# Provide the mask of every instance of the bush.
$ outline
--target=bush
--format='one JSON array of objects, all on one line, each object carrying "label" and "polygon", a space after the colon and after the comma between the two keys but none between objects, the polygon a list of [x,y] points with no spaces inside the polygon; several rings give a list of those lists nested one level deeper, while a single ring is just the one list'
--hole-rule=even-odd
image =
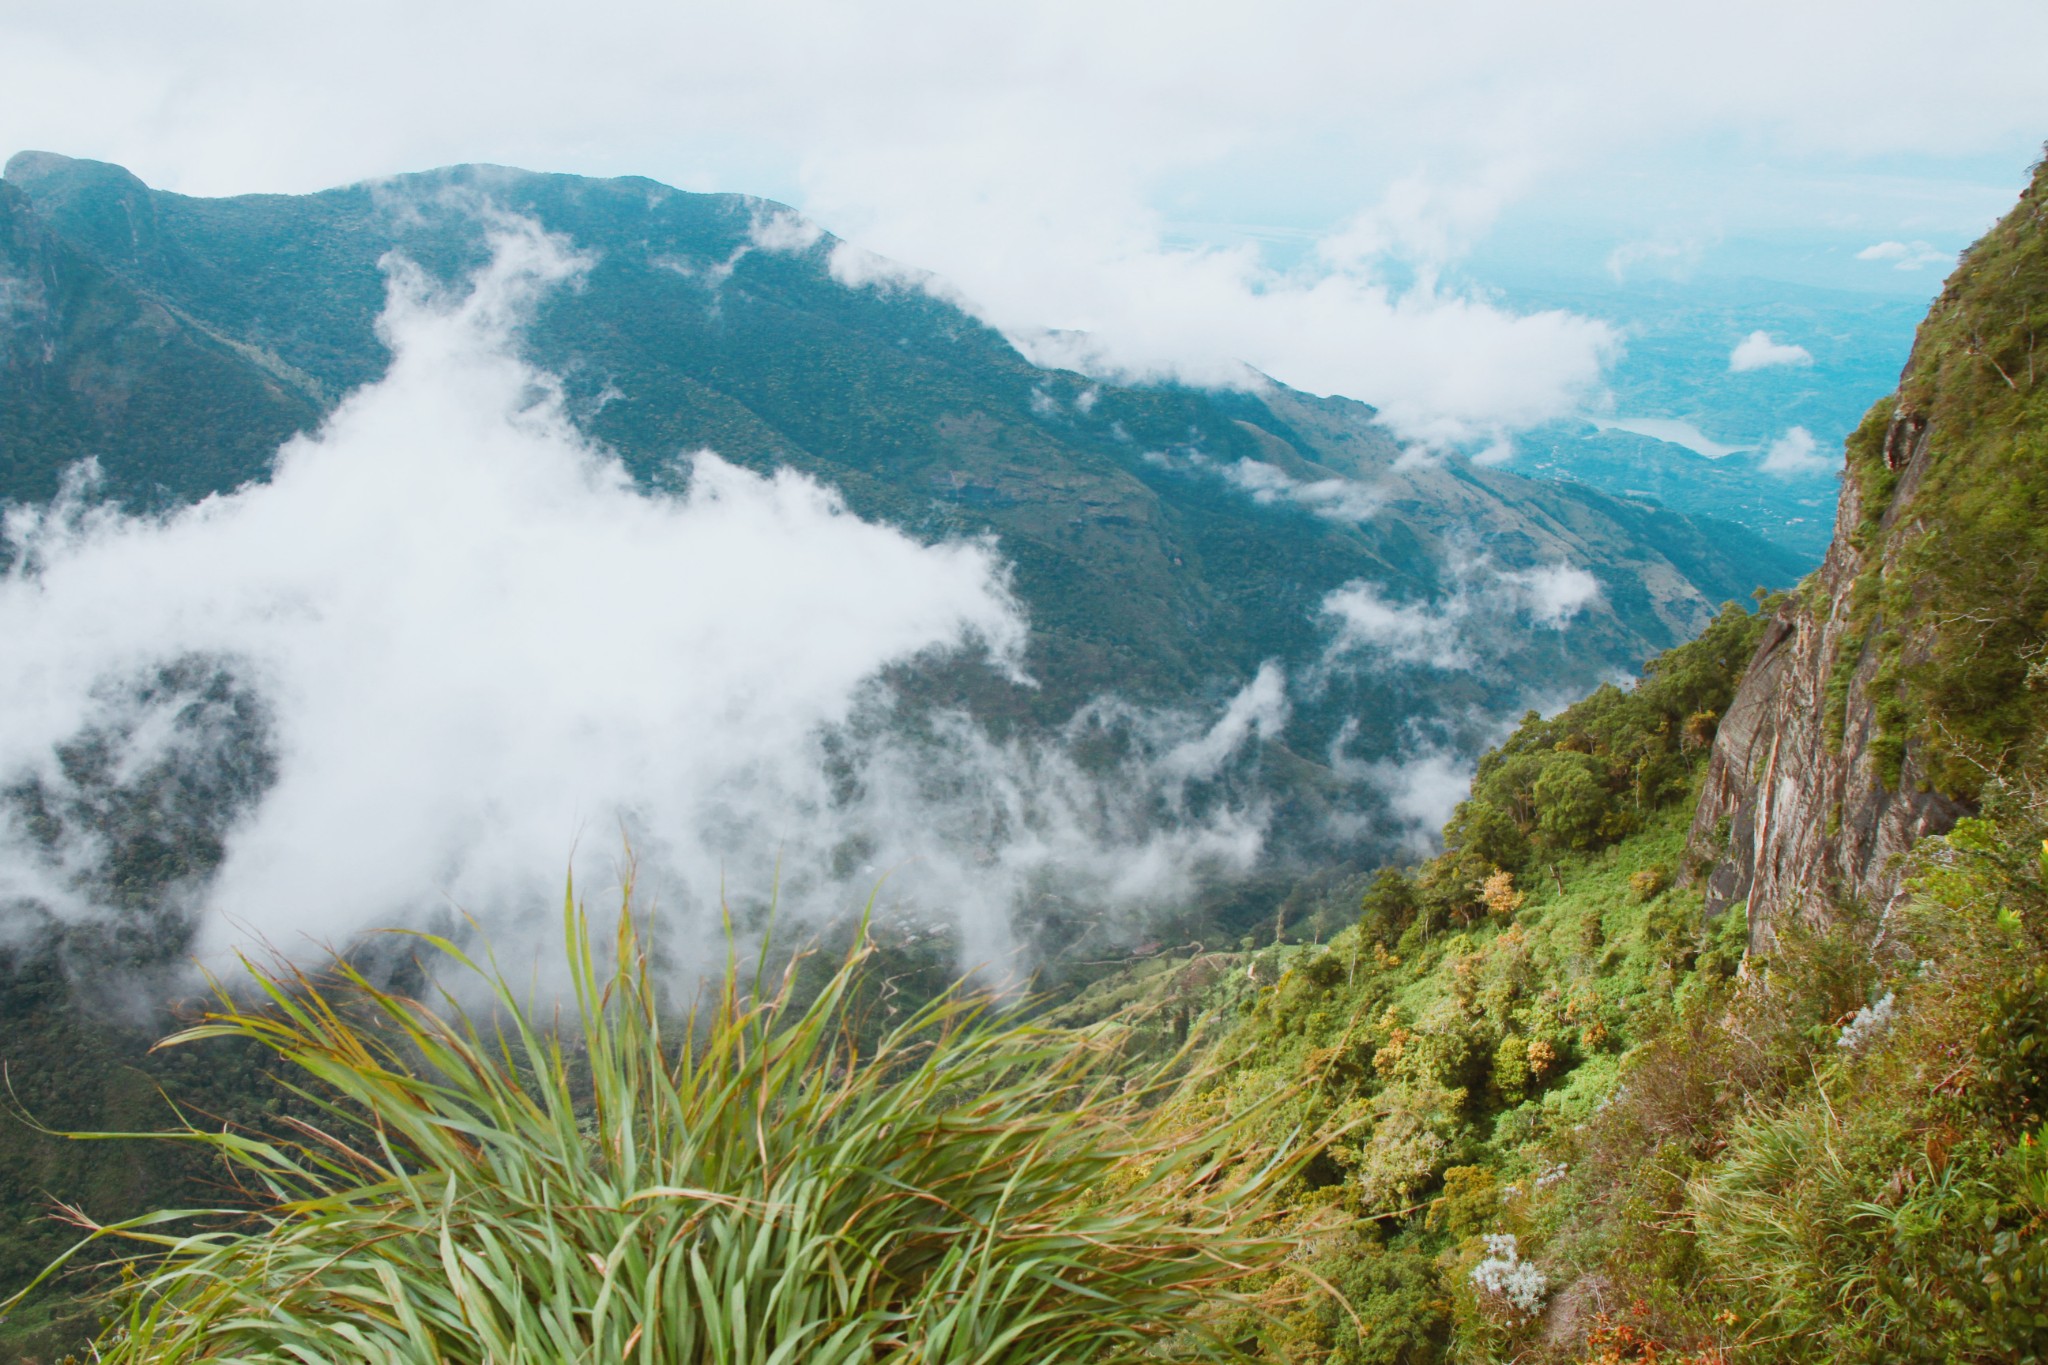
[{"label": "bush", "polygon": [[1640,870],[1630,875],[1628,884],[1633,897],[1639,902],[1645,902],[1660,894],[1671,885],[1670,867],[1660,863]]}]

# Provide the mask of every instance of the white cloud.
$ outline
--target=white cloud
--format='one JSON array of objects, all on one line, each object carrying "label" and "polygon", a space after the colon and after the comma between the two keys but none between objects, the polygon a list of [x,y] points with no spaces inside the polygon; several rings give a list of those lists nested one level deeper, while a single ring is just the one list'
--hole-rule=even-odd
[{"label": "white cloud", "polygon": [[1775,342],[1766,331],[1758,330],[1752,332],[1733,348],[1729,361],[1729,369],[1733,372],[1746,372],[1775,366],[1811,366],[1814,358],[1805,347],[1796,344]]},{"label": "white cloud", "polygon": [[1251,682],[1239,692],[1213,727],[1199,736],[1182,742],[1164,753],[1159,762],[1160,771],[1191,779],[1215,777],[1226,761],[1239,752],[1253,739],[1278,740],[1290,713],[1284,672],[1275,662],[1263,664]]},{"label": "white cloud", "polygon": [[1538,625],[1551,629],[1560,629],[1583,610],[1601,600],[1602,591],[1597,579],[1588,570],[1560,563],[1521,571],[1502,572],[1500,582],[1514,590],[1529,618]]},{"label": "white cloud", "polygon": [[1654,267],[1646,273],[1670,278],[1684,278],[1697,266],[1704,255],[1706,244],[1698,239],[1673,240],[1666,238],[1652,238],[1625,242],[1611,250],[1605,261],[1606,271],[1613,280],[1621,282],[1645,272],[1640,267]]},{"label": "white cloud", "polygon": [[[173,12],[142,0],[10,7],[0,22],[11,73],[0,89],[0,124],[18,144],[117,160],[164,187],[195,193],[303,190],[455,161],[486,161],[772,195],[880,256],[935,272],[1041,357],[1046,329],[1087,329],[1093,373],[1227,377],[1241,361],[1291,384],[1380,403],[1408,434],[1453,441],[1547,419],[1596,382],[1612,333],[1570,314],[1519,315],[1446,273],[1516,205],[1600,205],[1618,233],[1653,231],[1639,209],[1674,182],[1703,183],[1714,145],[1740,144],[1740,165],[1717,164],[1738,190],[1757,161],[1840,196],[1860,158],[1999,156],[2019,167],[2048,117],[2035,55],[2048,45],[2048,11],[2022,0],[1961,0],[1931,29],[1908,0],[1826,0],[1791,13],[1760,0],[1647,8],[1617,0],[1571,0],[1536,11],[1495,0],[1416,6],[1283,0],[1260,11],[1034,0],[998,7],[883,0],[851,9],[811,0],[714,7],[594,0],[570,23],[537,0],[427,6],[360,0],[283,11],[255,0],[210,0]],[[1188,247],[1187,224],[1232,219],[1280,223],[1311,243],[1293,264],[1248,246]],[[1931,70],[1969,67],[1971,88],[1889,88],[1864,74],[1884,68],[1902,31]],[[1690,244],[1651,236],[1615,262],[1682,261]],[[1933,203],[1947,231],[1982,222],[1976,166],[1966,207]],[[898,278],[851,256],[835,264],[863,283]]]},{"label": "white cloud", "polygon": [[1585,418],[1601,430],[1619,430],[1678,445],[1710,459],[1720,459],[1743,451],[1749,447],[1727,445],[1709,438],[1690,422],[1666,418],[1617,418],[1589,415]]},{"label": "white cloud", "polygon": [[1247,491],[1258,504],[1267,505],[1283,502],[1293,503],[1333,520],[1354,522],[1367,520],[1375,514],[1384,501],[1376,491],[1360,481],[1335,477],[1317,480],[1298,480],[1274,465],[1248,458],[1233,463],[1214,466],[1225,479]]},{"label": "white cloud", "polygon": [[1473,464],[1489,467],[1501,465],[1512,459],[1516,452],[1514,441],[1505,433],[1496,433],[1488,444],[1469,456]]},{"label": "white cloud", "polygon": [[[1230,462],[1217,461],[1198,449],[1183,447],[1171,452],[1147,450],[1142,457],[1156,466],[1218,477],[1242,490],[1261,506],[1291,504],[1332,520],[1355,523],[1370,519],[1385,502],[1378,486],[1340,476],[1318,479],[1300,479],[1274,464],[1248,458]],[[1031,401],[1033,412],[1047,417],[1059,411],[1055,401],[1035,389]],[[1419,451],[1414,458],[1436,458],[1435,451]],[[1076,407],[1086,411],[1082,403],[1091,391],[1086,391],[1076,399]]]},{"label": "white cloud", "polygon": [[885,290],[923,291],[957,306],[972,307],[953,286],[927,270],[891,259],[850,241],[839,241],[828,256],[828,268],[832,278],[849,288],[867,288]]},{"label": "white cloud", "polygon": [[1358,582],[1332,592],[1323,599],[1322,612],[1337,622],[1337,633],[1329,650],[1332,657],[1367,653],[1376,661],[1424,665],[1445,671],[1469,669],[1478,662],[1460,629],[1469,608],[1462,595],[1442,604],[1389,602],[1374,583]]},{"label": "white cloud", "polygon": [[749,240],[756,248],[771,252],[800,253],[817,244],[824,237],[823,228],[799,214],[785,209],[759,213],[750,225]]},{"label": "white cloud", "polygon": [[688,278],[699,280],[715,294],[730,278],[742,260],[756,249],[776,253],[802,253],[822,239],[823,230],[800,215],[785,209],[762,206],[754,213],[746,240],[731,250],[723,259],[709,263],[675,258],[654,258],[652,264]]},{"label": "white cloud", "polygon": [[1452,590],[1435,601],[1400,603],[1389,601],[1375,584],[1359,580],[1325,595],[1320,612],[1337,626],[1325,655],[1326,665],[1355,656],[1369,665],[1418,665],[1442,671],[1474,670],[1497,651],[1502,632],[1535,629],[1560,630],[1603,597],[1598,580],[1585,569],[1561,563],[1520,570],[1502,570],[1482,557],[1451,565]]},{"label": "white cloud", "polygon": [[[462,297],[442,297],[400,262],[381,329],[395,356],[387,377],[347,398],[321,431],[284,447],[271,480],[158,519],[133,517],[71,497],[48,509],[15,509],[5,531],[19,558],[0,586],[0,786],[39,783],[58,809],[86,793],[59,748],[98,734],[119,782],[174,770],[226,782],[250,751],[221,747],[236,724],[265,731],[276,774],[229,829],[218,877],[191,892],[211,947],[257,935],[290,949],[406,918],[450,898],[501,926],[557,897],[573,852],[583,884],[602,885],[622,830],[634,841],[642,884],[688,933],[714,936],[721,888],[746,901],[777,877],[791,911],[847,911],[891,868],[890,897],[961,918],[974,957],[1001,952],[1010,906],[1025,888],[1056,884],[1108,899],[1177,895],[1202,866],[1244,867],[1262,846],[1264,810],[1209,800],[1192,816],[1185,795],[1285,721],[1284,679],[1263,670],[1218,721],[1098,706],[1090,723],[1118,726],[1126,757],[1107,775],[1082,771],[1063,741],[996,743],[963,716],[900,714],[878,675],[889,666],[970,649],[1014,670],[1025,628],[994,546],[976,540],[929,545],[849,515],[836,494],[790,472],[761,477],[700,452],[679,496],[638,492],[616,459],[577,436],[550,381],[515,360],[509,337],[543,291],[576,275],[585,263],[527,225],[500,225],[494,262]],[[106,852],[83,827],[48,845],[9,808],[0,814],[0,905],[25,896],[62,915],[97,914],[93,870]]]},{"label": "white cloud", "polygon": [[1761,471],[1780,477],[1813,477],[1834,474],[1838,462],[1819,453],[1817,441],[1805,427],[1794,426],[1772,443],[1765,453],[1760,465]]},{"label": "white cloud", "polygon": [[1007,256],[1005,270],[942,271],[958,288],[957,297],[1037,363],[1122,382],[1170,380],[1215,387],[1258,388],[1268,376],[1313,392],[1346,394],[1375,403],[1387,423],[1404,436],[1437,444],[1453,444],[1563,416],[1598,384],[1604,362],[1619,351],[1619,335],[1605,323],[1557,310],[1519,314],[1476,297],[1423,282],[1396,286],[1365,266],[1341,266],[1310,274],[1276,271],[1250,250],[1171,249],[1155,240],[1111,261],[1084,264],[1022,252]]},{"label": "white cloud", "polygon": [[1890,240],[1874,244],[1856,252],[1856,259],[1873,262],[1890,262],[1899,271],[1915,271],[1930,265],[1950,266],[1955,259],[1955,253],[1941,250],[1924,241],[1905,242]]},{"label": "white cloud", "polygon": [[1371,765],[1376,786],[1382,791],[1402,842],[1414,855],[1427,856],[1438,850],[1442,828],[1460,803],[1469,795],[1475,764],[1461,754],[1447,750],[1430,750]]},{"label": "white cloud", "polygon": [[1410,725],[1390,757],[1367,761],[1352,756],[1348,751],[1359,730],[1356,719],[1347,723],[1332,742],[1327,757],[1332,770],[1348,782],[1376,793],[1381,807],[1360,822],[1360,831],[1371,830],[1391,840],[1412,856],[1427,857],[1439,851],[1441,830],[1459,803],[1468,796],[1476,762],[1441,726]]}]

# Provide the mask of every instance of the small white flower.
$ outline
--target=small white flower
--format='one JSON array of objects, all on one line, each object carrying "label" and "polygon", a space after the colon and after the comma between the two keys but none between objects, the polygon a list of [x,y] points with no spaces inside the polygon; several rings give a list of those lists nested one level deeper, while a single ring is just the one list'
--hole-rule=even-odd
[{"label": "small white flower", "polygon": [[1862,1007],[1841,1033],[1837,1042],[1838,1047],[1852,1051],[1858,1049],[1889,1028],[1895,1012],[1895,996],[1888,990],[1885,995],[1873,1004]]},{"label": "small white flower", "polygon": [[1488,1254],[1471,1272],[1471,1280],[1480,1291],[1504,1302],[1521,1318],[1529,1320],[1541,1312],[1548,1289],[1547,1277],[1536,1264],[1519,1259],[1517,1238],[1512,1234],[1488,1234],[1484,1238]]}]

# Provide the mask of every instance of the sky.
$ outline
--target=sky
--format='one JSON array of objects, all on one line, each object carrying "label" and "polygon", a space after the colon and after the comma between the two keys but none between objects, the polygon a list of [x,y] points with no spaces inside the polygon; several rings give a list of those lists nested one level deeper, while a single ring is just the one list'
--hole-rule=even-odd
[{"label": "sky", "polygon": [[1375,401],[1413,438],[1478,442],[1585,406],[1627,338],[1595,319],[1516,304],[1518,285],[1564,275],[1627,282],[1742,275],[1928,297],[1959,249],[2008,206],[2048,132],[2048,7],[2031,0],[1638,3],[1634,1],[1218,4],[775,0],[743,6],[608,0],[578,6],[345,0],[313,8],[248,0],[3,2],[0,140],[122,163],[156,186],[197,194],[304,190],[459,161],[485,161],[771,196],[881,256],[932,271],[1036,358],[1115,375],[1229,381],[1241,361],[1300,387]]}]

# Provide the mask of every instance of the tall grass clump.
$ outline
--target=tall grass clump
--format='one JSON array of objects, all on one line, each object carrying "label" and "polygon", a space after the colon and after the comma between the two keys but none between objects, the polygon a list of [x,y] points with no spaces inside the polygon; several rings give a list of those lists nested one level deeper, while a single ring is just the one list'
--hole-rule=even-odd
[{"label": "tall grass clump", "polygon": [[77,1252],[117,1244],[120,1279],[94,1358],[106,1362],[348,1362],[521,1365],[528,1362],[716,1362],[720,1365],[1236,1359],[1231,1339],[1290,1246],[1270,1226],[1277,1188],[1294,1163],[1252,1130],[1258,1110],[1197,1128],[1176,1124],[1164,1081],[1133,1086],[1116,1073],[1113,1036],[1009,1024],[961,990],[945,995],[862,1048],[853,1017],[866,951],[856,948],[808,1002],[795,998],[793,966],[776,990],[746,991],[734,973],[683,1016],[666,1012],[630,904],[621,913],[613,952],[601,954],[573,897],[564,924],[575,1011],[570,1028],[526,1003],[495,967],[436,937],[421,942],[484,990],[489,1008],[466,1010],[447,992],[433,1005],[383,989],[344,962],[328,980],[250,965],[253,1005],[222,991],[216,1010],[163,1046],[223,1037],[261,1044],[282,1063],[310,1117],[280,1120],[274,1133],[189,1126],[149,1137],[210,1148],[248,1198],[243,1210],[167,1211],[90,1228]]}]

